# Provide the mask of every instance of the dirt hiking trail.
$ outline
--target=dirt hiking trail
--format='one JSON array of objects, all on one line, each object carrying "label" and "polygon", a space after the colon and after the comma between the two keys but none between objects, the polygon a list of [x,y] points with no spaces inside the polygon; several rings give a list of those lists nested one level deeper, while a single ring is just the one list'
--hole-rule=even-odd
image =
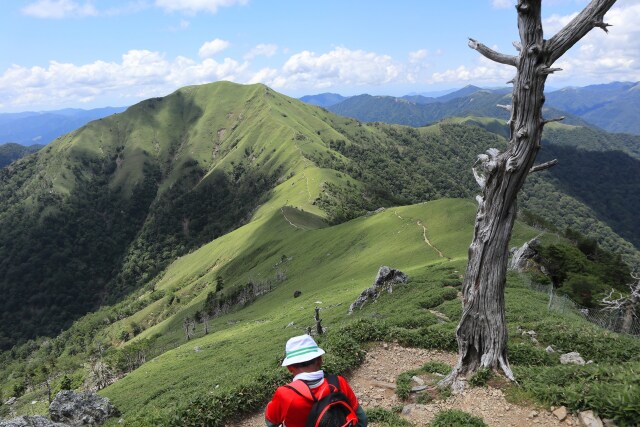
[{"label": "dirt hiking trail", "polygon": [[[420,404],[401,402],[394,390],[396,378],[400,373],[420,367],[430,361],[442,362],[453,366],[457,359],[457,354],[439,351],[403,347],[393,343],[381,343],[368,349],[365,362],[347,377],[361,404],[365,410],[372,407],[380,407],[390,410],[395,407],[403,406],[401,417],[418,426],[426,426],[438,412],[448,409],[459,409],[482,418],[489,427],[523,427],[534,426],[538,427],[579,426],[578,418],[570,415],[562,422],[546,409],[516,405],[507,402],[503,393],[500,389],[489,387],[480,387],[468,388],[464,393],[427,404]],[[262,412],[227,427],[265,427],[264,416]],[[369,426],[376,427],[376,423],[370,422]]]}]

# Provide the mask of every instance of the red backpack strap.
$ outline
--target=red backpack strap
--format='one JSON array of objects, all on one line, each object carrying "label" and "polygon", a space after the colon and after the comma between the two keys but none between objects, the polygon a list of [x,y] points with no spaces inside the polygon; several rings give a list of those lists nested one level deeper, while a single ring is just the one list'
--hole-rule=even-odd
[{"label": "red backpack strap", "polygon": [[290,389],[302,397],[310,400],[316,402],[318,398],[315,397],[307,383],[301,380],[296,380],[284,386],[286,388]]}]

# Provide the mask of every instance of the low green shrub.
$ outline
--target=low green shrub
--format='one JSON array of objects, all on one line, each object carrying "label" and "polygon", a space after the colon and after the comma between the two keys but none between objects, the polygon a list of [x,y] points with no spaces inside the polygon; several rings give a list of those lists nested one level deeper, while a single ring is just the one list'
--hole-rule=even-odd
[{"label": "low green shrub", "polygon": [[508,349],[508,356],[509,362],[517,365],[528,366],[549,366],[557,364],[557,356],[555,359],[543,349],[527,342],[514,343],[513,341],[509,341],[507,345]]},{"label": "low green shrub", "polygon": [[452,287],[457,288],[461,287],[463,283],[462,279],[456,277],[454,278],[449,278],[442,281],[442,286],[448,286]]},{"label": "low green shrub", "polygon": [[632,337],[610,332],[591,324],[586,324],[554,322],[540,322],[531,326],[536,331],[538,340],[552,345],[560,351],[565,352],[578,351],[586,361],[590,359],[598,363],[607,362],[611,363],[633,361],[640,361],[640,340]]},{"label": "low green shrub", "polygon": [[451,409],[439,412],[429,425],[431,427],[487,427],[487,424],[480,418],[460,410]]},{"label": "low green shrub", "polygon": [[415,375],[414,371],[407,371],[409,372],[404,372],[399,375],[396,380],[396,387],[395,392],[399,399],[404,400],[408,399],[411,392],[411,379],[413,375]]},{"label": "low green shrub", "polygon": [[431,326],[418,329],[408,329],[397,327],[391,327],[389,333],[389,338],[396,340],[403,346],[455,351],[457,348],[457,343],[455,337],[455,325],[451,324],[436,324]]},{"label": "low green shrub", "polygon": [[441,362],[431,361],[424,364],[420,369],[422,372],[433,373],[444,375],[446,375],[452,370],[451,366]]},{"label": "low green shrub", "polygon": [[482,387],[486,386],[488,382],[493,376],[493,370],[486,368],[481,368],[474,372],[472,376],[470,377],[468,382],[471,386],[476,387]]},{"label": "low green shrub", "polygon": [[412,424],[406,420],[402,419],[397,413],[378,407],[366,409],[366,412],[368,422],[373,422],[381,426],[395,427],[398,426],[411,426]]},{"label": "low green shrub", "polygon": [[388,337],[389,331],[389,325],[384,321],[376,319],[359,319],[341,328],[338,335],[347,335],[360,343],[376,341],[383,341]]},{"label": "low green shrub", "polygon": [[339,374],[344,373],[358,366],[364,361],[366,353],[360,346],[357,341],[353,337],[346,333],[333,333],[335,334],[324,335],[323,338],[318,340],[318,344],[327,352],[324,362],[324,369],[328,372]]},{"label": "low green shrub", "polygon": [[400,327],[408,329],[416,329],[433,325],[438,323],[438,318],[434,315],[427,312],[421,313],[408,313],[403,316],[398,318],[394,318],[394,324]]},{"label": "low green shrub", "polygon": [[514,374],[524,390],[546,405],[565,406],[572,411],[579,411],[589,409],[594,410],[602,417],[612,419],[620,426],[635,426],[640,425],[640,362],[635,362],[616,365],[593,364],[587,365],[559,365],[548,367],[539,366],[533,367],[514,367]]},{"label": "low green shrub", "polygon": [[462,313],[462,303],[457,299],[446,301],[437,307],[436,310],[445,315],[453,322],[457,323],[461,317]]},{"label": "low green shrub", "polygon": [[443,288],[437,288],[433,289],[424,297],[419,301],[419,305],[423,308],[426,309],[434,308],[440,305],[446,301],[453,300],[457,298],[457,289],[449,287]]}]

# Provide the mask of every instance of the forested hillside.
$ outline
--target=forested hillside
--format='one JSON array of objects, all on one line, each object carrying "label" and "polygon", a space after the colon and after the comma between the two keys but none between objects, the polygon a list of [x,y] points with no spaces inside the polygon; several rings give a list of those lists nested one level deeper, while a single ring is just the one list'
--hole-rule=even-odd
[{"label": "forested hillside", "polygon": [[19,144],[13,143],[8,143],[4,144],[0,144],[0,169],[8,165],[12,162],[29,154],[31,154],[37,151],[43,147],[42,145],[23,146]]}]

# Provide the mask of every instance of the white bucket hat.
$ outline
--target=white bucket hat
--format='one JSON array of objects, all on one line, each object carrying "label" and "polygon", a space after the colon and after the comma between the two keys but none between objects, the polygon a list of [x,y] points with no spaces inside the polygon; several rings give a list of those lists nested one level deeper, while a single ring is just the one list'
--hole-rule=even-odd
[{"label": "white bucket hat", "polygon": [[287,341],[285,349],[286,356],[281,366],[287,366],[308,361],[316,358],[326,353],[320,348],[312,337],[308,335],[302,335],[291,338]]}]

